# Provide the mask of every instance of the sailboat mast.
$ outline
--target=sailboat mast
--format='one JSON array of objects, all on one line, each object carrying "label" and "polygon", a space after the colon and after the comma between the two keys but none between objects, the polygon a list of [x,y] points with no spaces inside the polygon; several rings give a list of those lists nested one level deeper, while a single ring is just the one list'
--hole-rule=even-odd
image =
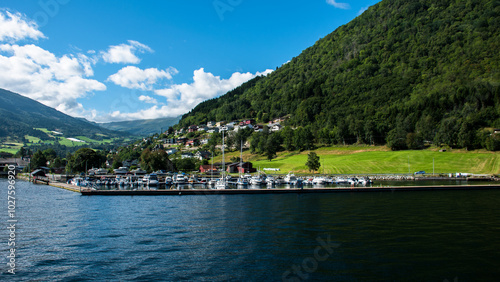
[{"label": "sailboat mast", "polygon": [[225,162],[224,153],[225,149],[224,146],[224,130],[222,130],[222,159],[223,173],[222,171],[223,178],[223,182],[225,182]]}]

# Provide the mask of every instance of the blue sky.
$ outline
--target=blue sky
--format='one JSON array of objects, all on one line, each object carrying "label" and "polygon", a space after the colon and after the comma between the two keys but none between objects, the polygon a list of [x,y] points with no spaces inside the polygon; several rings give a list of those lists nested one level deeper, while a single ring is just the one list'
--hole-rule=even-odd
[{"label": "blue sky", "polygon": [[22,94],[68,114],[99,122],[170,117],[185,113],[202,101],[219,96],[258,75],[269,73],[299,54],[305,49],[340,26],[347,23],[378,0],[350,1],[321,0],[309,1],[212,0],[206,1],[182,0],[173,1],[89,0],[47,0],[33,1],[3,0],[0,5],[0,87]]}]

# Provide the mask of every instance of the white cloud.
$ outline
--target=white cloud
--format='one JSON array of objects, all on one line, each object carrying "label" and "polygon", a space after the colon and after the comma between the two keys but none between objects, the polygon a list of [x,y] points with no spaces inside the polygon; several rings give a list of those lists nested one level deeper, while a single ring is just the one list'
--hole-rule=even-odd
[{"label": "white cloud", "polygon": [[166,117],[175,117],[186,113],[200,103],[208,99],[214,98],[227,92],[239,86],[243,83],[257,76],[270,74],[273,71],[269,69],[263,72],[251,73],[233,73],[229,79],[222,79],[218,76],[214,76],[212,73],[206,72],[202,68],[194,71],[193,80],[191,84],[184,83],[184,84],[173,85],[168,88],[154,91],[156,95],[166,97],[166,103],[162,103],[151,97],[142,94],[138,99],[146,103],[160,102],[151,107],[133,112],[124,112],[117,110],[110,113],[97,115],[94,111],[93,116],[87,118],[99,122],[105,122],[144,119],[154,119]]},{"label": "white cloud", "polygon": [[152,86],[157,83],[158,80],[166,78],[167,79],[172,79],[172,75],[176,74],[178,72],[175,68],[171,68],[164,70],[159,70],[155,68],[151,68],[143,70],[134,66],[128,66],[121,69],[116,73],[108,77],[108,80],[113,82],[118,85],[124,87],[131,89],[152,90]]},{"label": "white cloud", "polygon": [[37,25],[34,21],[28,20],[21,14],[17,12],[16,13],[12,13],[4,9],[0,9],[0,41],[8,41],[13,42],[25,39],[34,39],[45,38],[42,32],[39,31]]},{"label": "white cloud", "polygon": [[76,99],[84,97],[90,92],[106,90],[106,86],[98,81],[84,78],[84,76],[92,73],[91,67],[81,63],[79,59],[71,55],[65,55],[58,57],[46,50],[34,45],[26,45],[22,46],[16,45],[2,44],[0,48],[0,87],[13,91],[38,101],[46,105],[57,109],[67,114],[81,116],[84,110],[81,104],[77,103]]},{"label": "white cloud", "polygon": [[340,9],[350,9],[350,5],[347,3],[340,3],[335,1],[337,0],[326,0],[326,1],[328,4]]},{"label": "white cloud", "polygon": [[158,103],[157,100],[149,96],[142,95],[137,98],[141,101],[146,102],[144,103],[156,104]]},{"label": "white cloud", "polygon": [[267,70],[261,73],[257,72],[256,74],[248,73],[238,73],[240,72],[233,73],[229,79],[222,79],[218,76],[214,76],[212,73],[206,72],[201,68],[194,71],[193,82],[190,84],[185,83],[181,84],[173,85],[165,89],[156,90],[155,94],[166,97],[169,108],[169,112],[165,116],[176,116],[187,112],[203,101],[217,97],[239,86],[243,83],[259,75],[266,75],[272,72],[272,70]]},{"label": "white cloud", "polygon": [[101,52],[101,55],[104,61],[110,63],[126,63],[137,64],[141,61],[136,55],[136,53],[154,52],[151,48],[137,41],[129,40],[127,44],[122,44],[114,46],[110,46],[107,52]]}]

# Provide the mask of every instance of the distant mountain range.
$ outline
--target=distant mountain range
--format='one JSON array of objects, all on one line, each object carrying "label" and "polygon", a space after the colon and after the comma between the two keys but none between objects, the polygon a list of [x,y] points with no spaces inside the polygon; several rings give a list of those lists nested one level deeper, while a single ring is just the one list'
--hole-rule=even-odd
[{"label": "distant mountain range", "polygon": [[328,143],[349,143],[384,144],[390,140],[398,142],[415,138],[458,147],[477,147],[481,141],[477,137],[478,131],[491,127],[500,128],[500,6],[497,1],[481,0],[452,1],[448,0],[383,0],[370,8],[357,18],[326,36],[266,77],[258,77],[216,99],[205,101],[183,116],[177,127],[202,124],[211,121],[227,121],[251,118],[263,123],[278,117],[289,116],[288,126],[309,128],[316,140]]},{"label": "distant mountain range", "polygon": [[146,136],[151,135],[155,133],[160,133],[163,129],[163,133],[165,131],[170,127],[178,123],[180,116],[179,117],[142,120],[126,121],[118,122],[102,123],[98,123],[98,125],[107,129],[129,133],[135,136]]},{"label": "distant mountain range", "polygon": [[66,137],[83,136],[96,140],[100,140],[108,138],[121,137],[128,135],[124,133],[107,129],[82,119],[72,117],[24,96],[4,89],[0,89],[0,139],[4,139],[16,140],[22,143],[26,135],[39,138],[42,140],[49,140],[54,139],[45,132],[35,128],[43,128],[49,131],[57,131],[62,136]]}]

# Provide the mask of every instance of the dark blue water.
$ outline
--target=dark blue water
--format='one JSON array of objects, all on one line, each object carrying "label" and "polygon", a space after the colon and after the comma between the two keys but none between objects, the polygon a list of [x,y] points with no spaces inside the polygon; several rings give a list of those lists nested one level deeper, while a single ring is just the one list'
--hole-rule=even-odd
[{"label": "dark blue water", "polygon": [[150,280],[173,281],[279,281],[283,279],[293,281],[498,281],[500,273],[500,191],[443,191],[321,194],[313,195],[222,195],[117,197],[95,196],[88,197],[48,186],[40,186],[18,181],[16,185],[17,242],[16,275],[7,274],[8,237],[7,222],[7,184],[5,179],[0,179],[0,224],[1,280],[73,281],[92,280],[105,281]]}]

